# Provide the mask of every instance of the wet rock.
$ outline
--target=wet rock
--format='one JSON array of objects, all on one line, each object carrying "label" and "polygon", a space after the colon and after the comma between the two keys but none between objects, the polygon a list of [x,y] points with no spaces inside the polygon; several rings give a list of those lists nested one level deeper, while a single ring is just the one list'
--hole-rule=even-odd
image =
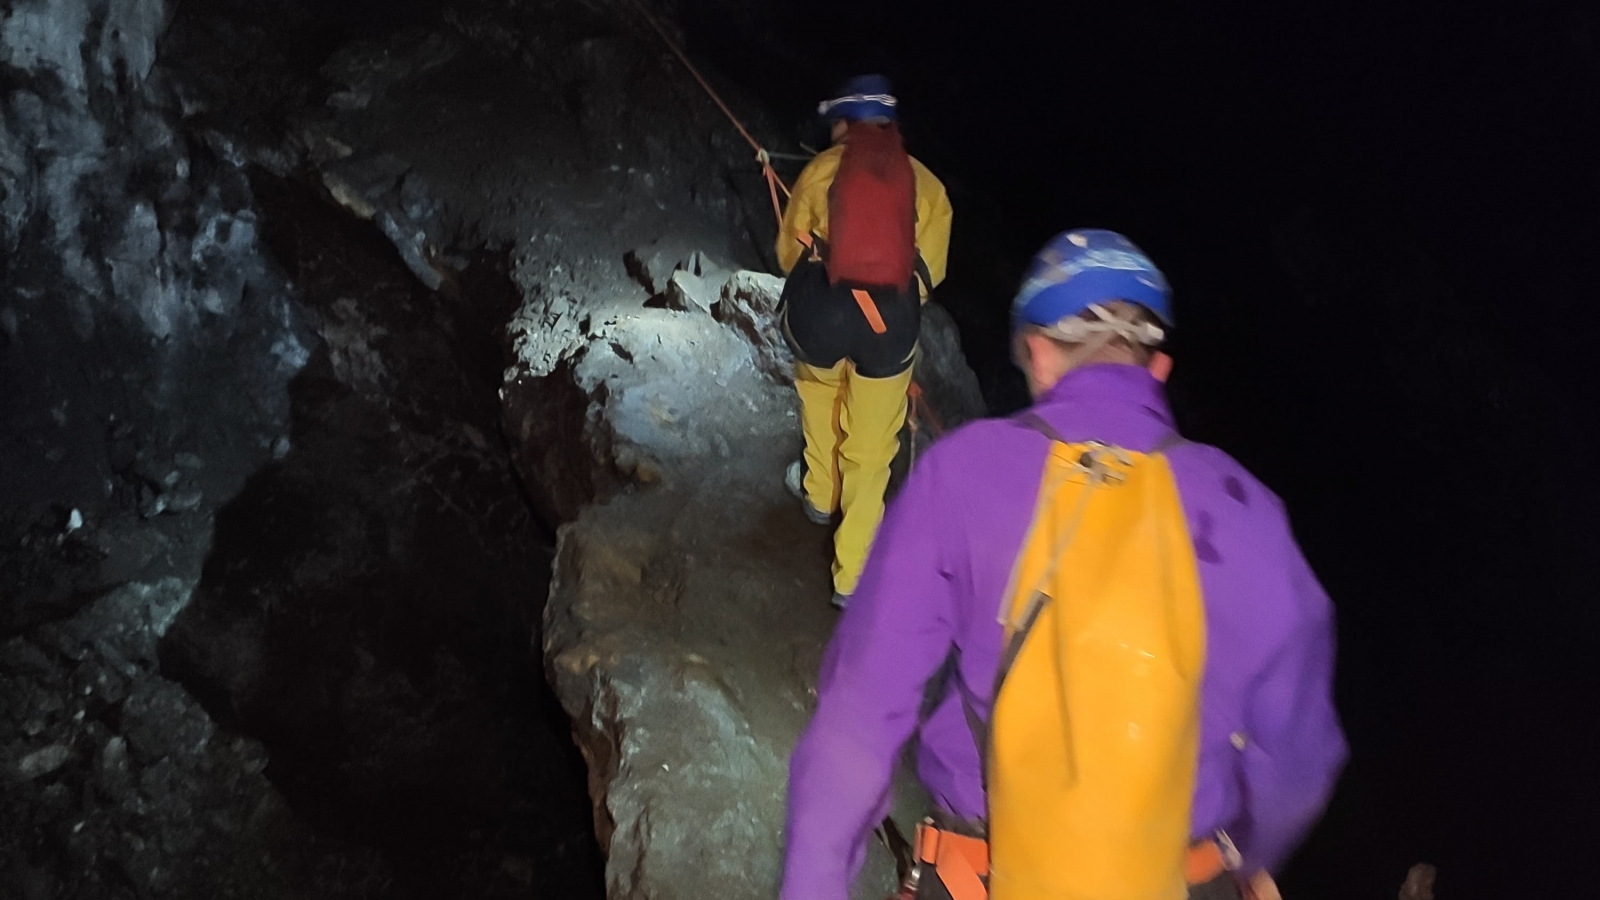
[{"label": "wet rock", "polygon": [[629,250],[624,257],[624,264],[630,277],[639,282],[652,296],[664,294],[672,276],[679,266],[680,258],[665,250],[656,248]]},{"label": "wet rock", "polygon": [[653,298],[664,298],[669,307],[685,311],[698,309],[707,311],[715,304],[718,294],[732,273],[705,253],[678,241],[659,241],[648,246],[631,250],[624,254],[624,266],[629,276],[647,290]]},{"label": "wet rock", "polygon": [[149,519],[159,515],[166,511],[168,507],[168,498],[157,488],[147,483],[139,486],[138,510],[141,517]]},{"label": "wet rock", "polygon": [[334,200],[359,218],[366,220],[373,219],[384,198],[398,189],[401,179],[410,169],[410,165],[390,154],[361,154],[326,163],[320,170],[321,179]]},{"label": "wet rock", "polygon": [[[604,339],[570,349],[546,380],[563,378],[575,402],[568,410],[543,409],[537,429],[507,427],[531,483],[549,482],[577,469],[629,472],[634,490],[593,492],[562,530],[544,631],[548,676],[569,715],[589,767],[597,833],[608,853],[607,890],[613,899],[671,896],[770,897],[780,866],[787,757],[812,705],[816,669],[832,623],[826,550],[782,486],[782,471],[799,449],[788,357],[774,316],[782,279],[738,271],[719,293],[712,320],[648,308],[615,324]],[[928,316],[925,372],[952,422],[982,411],[969,405],[977,380],[963,365],[945,317]],[[875,847],[860,895],[880,896],[892,887],[892,863]],[[565,419],[567,430],[609,435],[607,441],[552,439],[553,423]],[[908,833],[922,809],[907,788],[898,812]],[[510,410],[527,401],[522,382],[513,378],[502,391]],[[673,272],[673,282],[685,282],[686,266]]]},{"label": "wet rock", "polygon": [[736,328],[749,344],[753,364],[775,382],[787,383],[793,378],[793,357],[781,330],[777,309],[784,282],[780,277],[749,271],[739,271],[724,284],[720,299],[714,310],[717,319]]},{"label": "wet rock", "polygon": [[680,311],[710,313],[718,298],[718,286],[709,279],[695,274],[687,270],[680,270],[673,273],[669,282],[667,293],[669,307]]},{"label": "wet rock", "polygon": [[432,290],[438,290],[443,282],[443,274],[430,262],[429,241],[427,230],[403,214],[383,209],[375,216],[381,231],[394,242],[407,266],[420,281]]},{"label": "wet rock", "polygon": [[926,411],[932,413],[929,425],[938,429],[952,429],[987,413],[977,377],[965,361],[957,326],[946,310],[935,301],[928,301],[922,308],[919,350],[915,365],[914,376],[924,395]]},{"label": "wet rock", "polygon": [[519,377],[542,378],[551,374],[560,365],[585,345],[587,340],[580,308],[567,293],[541,289],[518,309],[505,328],[513,341],[513,349],[518,363],[507,370],[507,378],[513,380]]},{"label": "wet rock", "polygon": [[410,270],[431,290],[439,289],[444,277],[432,263],[433,242],[428,231],[438,230],[437,219],[438,206],[422,179],[409,165],[390,153],[352,155],[323,163],[320,173],[322,180],[334,200],[362,219],[372,220],[393,243]]},{"label": "wet rock", "polygon": [[65,765],[70,757],[70,748],[60,744],[53,744],[27,754],[19,760],[16,766],[16,775],[23,780],[30,780],[50,774]]},{"label": "wet rock", "polygon": [[167,509],[176,512],[190,512],[199,508],[204,498],[203,490],[197,486],[189,485],[177,489],[165,496]]},{"label": "wet rock", "polygon": [[703,251],[695,250],[685,262],[683,267],[687,270],[710,281],[715,283],[720,287],[732,273]]}]

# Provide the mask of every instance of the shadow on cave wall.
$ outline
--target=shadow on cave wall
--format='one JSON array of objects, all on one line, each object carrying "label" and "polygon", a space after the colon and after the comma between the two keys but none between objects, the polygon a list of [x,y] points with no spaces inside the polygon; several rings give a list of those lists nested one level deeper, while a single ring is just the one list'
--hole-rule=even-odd
[{"label": "shadow on cave wall", "polygon": [[219,720],[263,740],[272,756],[267,772],[300,816],[352,851],[339,866],[325,859],[296,878],[319,895],[373,894],[392,897],[599,896],[601,875],[582,763],[543,677],[536,630],[547,586],[551,534],[530,515],[498,430],[499,323],[517,295],[494,259],[479,257],[450,289],[436,295],[421,288],[380,234],[321,201],[310,189],[263,178],[258,186],[268,244],[300,290],[321,342],[291,386],[292,428],[276,455],[217,516],[214,541],[197,591],[162,645],[163,670],[181,680]]}]

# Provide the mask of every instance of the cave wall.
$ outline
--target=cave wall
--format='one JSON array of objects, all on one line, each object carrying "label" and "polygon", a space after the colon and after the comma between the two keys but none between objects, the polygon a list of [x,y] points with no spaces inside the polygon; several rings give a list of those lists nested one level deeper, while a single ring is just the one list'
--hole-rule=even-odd
[{"label": "cave wall", "polygon": [[[0,576],[23,587],[6,602],[0,669],[0,764],[28,816],[0,835],[0,862],[30,890],[117,897],[124,881],[140,892],[422,896],[443,880],[512,896],[536,882],[587,893],[592,844],[563,832],[560,810],[582,786],[533,722],[544,694],[521,664],[543,650],[551,686],[575,724],[612,897],[768,896],[777,884],[786,756],[809,708],[818,655],[830,629],[826,536],[803,521],[782,486],[782,468],[799,450],[785,355],[772,318],[778,282],[753,270],[769,261],[772,230],[766,187],[741,140],[654,34],[620,4],[464,2],[340,46],[300,4],[269,11],[221,1],[185,7],[103,2],[14,4],[3,23],[8,79],[5,110],[4,485],[8,499]],[[930,307],[921,374],[946,427],[979,413],[982,403],[949,318]],[[544,625],[528,623],[539,604],[536,535],[509,469],[513,461],[533,511],[565,525]],[[391,261],[350,230],[286,226],[308,191],[372,225],[399,255]],[[499,309],[492,268],[468,249],[488,246],[506,259],[515,312]],[[760,107],[713,71],[710,75],[758,134],[774,134]],[[888,859],[877,857],[864,896],[888,885]],[[300,179],[288,202],[261,180]],[[385,848],[343,836],[388,829]],[[476,837],[504,803],[515,818]]]},{"label": "cave wall", "polygon": [[309,355],[286,285],[259,245],[256,213],[241,162],[184,129],[185,105],[156,55],[174,5],[154,0],[17,0],[0,12],[0,586],[0,789],[6,811],[0,830],[0,892],[12,896],[287,896],[284,874],[262,849],[308,846],[263,772],[269,756],[259,742],[220,728],[194,697],[162,673],[159,643],[188,601],[207,546],[208,513],[276,450],[286,451],[287,383]]},{"label": "cave wall", "polygon": [[[0,115],[0,338],[7,453],[15,454],[4,478],[9,496],[32,502],[94,507],[125,486],[115,473],[137,468],[138,461],[107,449],[108,430],[133,439],[133,456],[169,456],[206,416],[231,421],[253,418],[267,447],[286,410],[284,386],[307,356],[282,280],[262,258],[249,186],[235,159],[182,130],[184,107],[169,75],[156,65],[156,51],[172,9],[160,0],[18,0],[0,21],[0,61],[6,75]],[[219,404],[218,382],[238,392]]]}]

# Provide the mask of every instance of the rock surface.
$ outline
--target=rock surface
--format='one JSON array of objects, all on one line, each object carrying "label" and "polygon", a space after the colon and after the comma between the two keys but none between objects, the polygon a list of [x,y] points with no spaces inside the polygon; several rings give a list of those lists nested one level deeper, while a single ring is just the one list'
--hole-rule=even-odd
[{"label": "rock surface", "polygon": [[[788,753],[810,713],[821,650],[837,617],[828,605],[829,533],[808,523],[782,485],[783,468],[800,452],[793,389],[783,382],[771,346],[752,342],[752,335],[772,334],[776,279],[740,271],[718,305],[739,303],[724,325],[708,328],[699,312],[641,309],[579,351],[569,371],[578,395],[593,397],[581,420],[606,439],[570,446],[595,455],[588,466],[632,473],[632,484],[586,507],[562,530],[546,620],[545,646],[552,683],[573,720],[590,771],[597,830],[608,853],[608,895],[613,898],[716,896],[772,897],[780,869]],[[957,349],[936,311],[926,319],[929,350],[922,368],[952,424],[981,413],[975,377],[941,354]],[[890,859],[876,850],[858,895],[880,897],[894,884]],[[905,784],[897,817],[907,830],[921,811]],[[514,378],[507,394],[527,389]]]},{"label": "rock surface", "polygon": [[291,894],[279,865],[259,851],[277,836],[307,854],[312,848],[263,774],[268,756],[258,742],[219,732],[208,715],[184,689],[158,674],[158,643],[189,598],[187,586],[176,577],[125,585],[86,606],[75,616],[0,643],[0,739],[8,814],[0,835],[0,875],[17,896],[120,897],[129,885],[140,896],[204,897],[221,895],[268,898]]},{"label": "rock surface", "polygon": [[[497,424],[498,333],[514,290],[496,259],[434,258],[443,232],[431,193],[405,168],[386,181],[383,157],[309,139],[287,119],[297,97],[322,102],[328,90],[270,48],[317,46],[288,36],[312,20],[292,4],[244,18],[207,19],[230,5],[187,4],[184,17],[158,0],[20,0],[0,14],[0,445],[0,896],[90,898],[524,896],[536,884],[571,897],[594,896],[599,876],[578,760],[527,639],[542,603],[549,537],[522,504]],[[318,223],[354,220],[279,178],[351,158],[378,163],[340,168],[373,223],[330,232]],[[406,66],[367,66],[357,83],[381,104],[384,82],[441,66],[461,40],[443,32]],[[361,70],[353,51],[337,71]]]},{"label": "rock surface", "polygon": [[0,333],[0,797],[0,894],[25,897],[292,897],[288,872],[326,849],[299,825],[263,773],[268,756],[259,742],[220,728],[194,697],[160,671],[159,642],[190,597],[207,550],[211,511],[265,461],[289,418],[288,383],[309,357],[312,337],[297,317],[292,290],[262,248],[251,187],[238,159],[185,127],[180,87],[155,58],[174,7],[159,0],[16,0],[0,16]]},{"label": "rock surface", "polygon": [[[522,302],[505,329],[513,356],[500,388],[502,428],[536,511],[562,527],[542,636],[550,680],[572,721],[585,758],[610,897],[771,897],[777,886],[788,753],[811,708],[816,670],[835,617],[828,605],[829,534],[809,524],[782,486],[782,471],[800,450],[789,359],[773,316],[782,281],[758,272],[773,237],[764,186],[716,111],[659,46],[596,21],[583,39],[458,12],[456,27],[505,55],[457,59],[406,85],[409,102],[438,111],[438,119],[396,128],[382,101],[325,120],[318,128],[337,144],[402,159],[439,199],[446,228],[465,228],[509,244]],[[983,410],[976,380],[963,363],[950,317],[929,306],[917,374],[943,427],[953,427]],[[515,86],[516,105],[485,107],[500,136],[481,147],[481,125],[452,118],[463,86],[489,78]],[[859,895],[881,896],[894,877],[887,854],[876,850]],[[906,791],[901,823],[907,829],[921,809]],[[593,213],[608,195],[622,205],[603,220]],[[549,92],[572,78],[559,103]],[[543,7],[521,3],[522,16]]]},{"label": "rock surface", "polygon": [[[835,617],[827,605],[828,533],[805,522],[780,480],[799,446],[788,354],[772,318],[781,281],[756,271],[770,262],[771,221],[765,184],[737,135],[654,38],[604,4],[461,2],[434,25],[333,47],[304,9],[216,3],[221,19],[151,0],[17,0],[0,23],[8,82],[0,124],[0,374],[5,377],[0,518],[0,766],[7,804],[26,811],[0,824],[0,870],[22,896],[521,896],[531,890],[590,897],[594,846],[563,829],[588,811],[559,710],[542,706],[546,678],[575,726],[613,897],[771,896],[776,886],[787,753],[809,712],[818,657]],[[947,316],[929,306],[918,373],[947,427],[981,408]],[[563,525],[544,623],[540,521]],[[860,895],[879,895],[891,869],[878,852]],[[771,135],[761,113],[727,91],[755,130]],[[325,230],[319,216],[371,223]]]}]

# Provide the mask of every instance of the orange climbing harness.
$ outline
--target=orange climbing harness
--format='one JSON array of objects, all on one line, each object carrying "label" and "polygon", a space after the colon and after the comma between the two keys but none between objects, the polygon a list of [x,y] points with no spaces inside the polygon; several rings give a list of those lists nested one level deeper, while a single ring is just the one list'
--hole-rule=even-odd
[{"label": "orange climbing harness", "polygon": [[[951,900],[989,900],[990,853],[987,839],[936,825],[933,819],[926,819],[917,826],[912,858],[907,861],[911,874],[903,879],[900,893],[890,900],[913,900],[920,897],[947,897]],[[1220,878],[1232,878],[1239,861],[1230,841],[1225,847],[1221,842],[1225,837],[1192,843],[1183,860],[1184,881],[1191,887],[1206,885]],[[1242,881],[1238,885],[1243,900],[1261,900],[1257,886]],[[924,880],[938,882],[938,888],[923,884]],[[1261,883],[1271,884],[1270,879],[1262,878]]]},{"label": "orange climbing harness", "polygon": [[[771,160],[775,156],[758,142],[692,63],[656,17],[640,0],[632,0],[636,8],[754,150],[767,182],[778,226],[782,229],[783,209],[779,196],[780,189],[785,198],[793,196],[790,189],[772,167]],[[915,463],[917,437],[919,430],[919,417],[925,415],[935,438],[943,434],[943,428],[916,381],[912,380],[908,389],[908,407],[907,424],[911,434],[911,463]],[[875,305],[861,304],[861,296],[856,296],[875,333],[883,333],[884,325]],[[817,250],[811,242],[802,237],[802,242],[811,249],[815,258]],[[927,286],[931,293],[931,281]]]}]

